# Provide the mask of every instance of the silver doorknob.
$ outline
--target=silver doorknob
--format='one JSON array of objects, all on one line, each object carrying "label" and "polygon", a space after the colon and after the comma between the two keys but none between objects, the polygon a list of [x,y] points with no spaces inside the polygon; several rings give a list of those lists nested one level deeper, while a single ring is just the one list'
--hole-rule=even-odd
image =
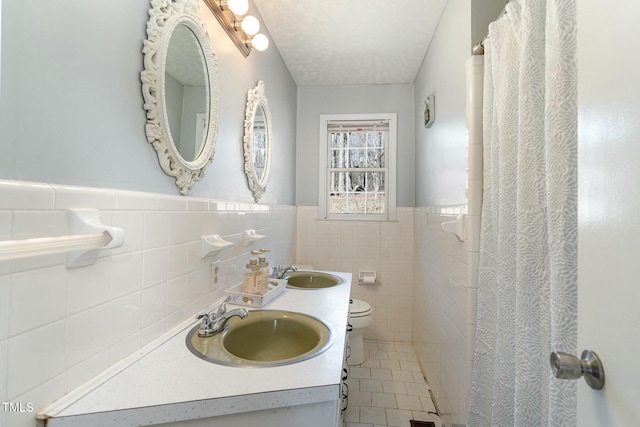
[{"label": "silver doorknob", "polygon": [[567,353],[553,351],[550,356],[550,363],[553,374],[556,378],[563,379],[576,379],[583,377],[589,386],[594,389],[598,390],[603,388],[605,379],[603,366],[597,354],[590,350],[584,350],[581,355],[581,359]]}]

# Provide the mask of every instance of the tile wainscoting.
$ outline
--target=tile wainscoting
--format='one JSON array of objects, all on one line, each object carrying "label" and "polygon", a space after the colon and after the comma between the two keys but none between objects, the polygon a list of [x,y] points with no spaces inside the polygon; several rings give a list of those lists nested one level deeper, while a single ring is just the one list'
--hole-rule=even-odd
[{"label": "tile wainscoting", "polygon": [[[103,223],[123,228],[126,240],[122,247],[102,252],[95,265],[67,270],[63,254],[0,262],[0,401],[33,404],[36,411],[140,348],[220,298],[227,287],[240,281],[250,250],[263,246],[271,250],[268,257],[271,264],[290,263],[310,264],[319,269],[353,273],[352,297],[368,301],[375,309],[375,325],[365,332],[366,339],[414,344],[417,358],[426,374],[443,417],[448,423],[464,421],[472,360],[475,313],[477,250],[475,242],[461,243],[439,231],[439,223],[452,218],[445,212],[428,208],[399,208],[397,222],[318,221],[316,206],[266,205],[147,193],[9,181],[0,181],[0,240],[23,239],[67,234],[66,210],[72,208],[98,208]],[[218,234],[236,245],[210,258],[200,259],[201,235]],[[0,424],[20,427],[33,425],[33,413],[4,413],[0,415]],[[243,246],[243,231],[250,228],[268,237],[250,246]],[[358,285],[357,278],[359,271],[377,271],[378,285]],[[470,214],[467,218],[467,233],[480,224]]]},{"label": "tile wainscoting", "polygon": [[473,359],[477,294],[477,276],[479,221],[471,214],[465,216],[465,238],[464,242],[442,231],[441,222],[450,221],[459,213],[440,208],[415,208],[415,250],[414,321],[414,325],[413,342],[420,363],[431,387],[443,421],[446,425],[466,424],[467,409]]},{"label": "tile wainscoting", "polygon": [[[124,246],[102,252],[95,265],[67,270],[65,254],[50,255],[0,262],[0,401],[33,405],[35,411],[63,395],[221,298],[225,289],[241,281],[250,250],[260,247],[270,248],[269,259],[270,263],[293,262],[296,237],[296,208],[291,206],[256,204],[126,191],[10,181],[0,181],[0,240],[14,240],[65,235],[67,231],[66,210],[72,208],[98,208],[102,222],[124,229]],[[210,257],[200,258],[201,235],[218,234],[236,245]],[[32,426],[34,413],[4,412],[0,416],[0,425]],[[243,231],[251,228],[267,237],[263,240],[244,247]]]},{"label": "tile wainscoting", "polygon": [[[368,302],[374,308],[374,325],[364,332],[365,339],[399,342],[412,342],[413,257],[414,230],[413,225],[413,208],[397,208],[397,221],[336,221],[318,220],[318,206],[299,206],[296,253],[296,262],[300,264],[311,264],[315,269],[350,272],[354,275],[351,296]],[[358,275],[360,271],[377,271],[378,285],[358,285]]]},{"label": "tile wainscoting", "polygon": [[[296,261],[301,264],[310,264],[319,269],[352,272],[354,279],[351,296],[367,301],[374,307],[375,324],[365,332],[365,338],[370,340],[413,343],[419,363],[431,386],[435,400],[446,424],[465,424],[473,354],[477,292],[478,239],[480,222],[477,191],[471,189],[470,206],[451,207],[399,208],[397,222],[333,221],[317,220],[317,206],[298,207],[298,221]],[[454,220],[460,213],[465,215],[465,230],[464,243],[441,230],[442,222]],[[381,284],[373,286],[356,284],[359,271],[377,271]]]}]

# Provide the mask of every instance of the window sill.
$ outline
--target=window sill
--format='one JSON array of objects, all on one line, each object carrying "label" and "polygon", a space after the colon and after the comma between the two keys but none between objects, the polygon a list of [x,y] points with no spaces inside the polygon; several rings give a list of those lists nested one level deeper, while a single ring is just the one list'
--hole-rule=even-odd
[{"label": "window sill", "polygon": [[392,219],[384,218],[374,218],[363,216],[358,216],[356,217],[352,217],[338,218],[334,217],[328,218],[316,218],[316,221],[340,222],[352,222],[356,221],[361,222],[400,222],[397,218]]}]

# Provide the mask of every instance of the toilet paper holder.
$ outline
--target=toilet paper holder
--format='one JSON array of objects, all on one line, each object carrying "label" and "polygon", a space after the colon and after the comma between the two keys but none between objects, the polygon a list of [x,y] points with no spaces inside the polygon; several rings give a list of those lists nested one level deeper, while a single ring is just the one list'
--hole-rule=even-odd
[{"label": "toilet paper holder", "polygon": [[360,272],[359,273],[359,281],[358,279],[359,284],[377,284],[377,277],[376,272],[372,272],[362,271]]}]

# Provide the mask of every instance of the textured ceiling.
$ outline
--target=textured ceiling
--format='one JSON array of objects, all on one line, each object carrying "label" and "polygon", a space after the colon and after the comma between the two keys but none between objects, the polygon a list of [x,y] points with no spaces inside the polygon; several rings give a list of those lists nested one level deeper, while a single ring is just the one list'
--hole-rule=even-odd
[{"label": "textured ceiling", "polygon": [[271,37],[298,86],[321,86],[410,83],[414,81],[447,0],[254,0]]}]

